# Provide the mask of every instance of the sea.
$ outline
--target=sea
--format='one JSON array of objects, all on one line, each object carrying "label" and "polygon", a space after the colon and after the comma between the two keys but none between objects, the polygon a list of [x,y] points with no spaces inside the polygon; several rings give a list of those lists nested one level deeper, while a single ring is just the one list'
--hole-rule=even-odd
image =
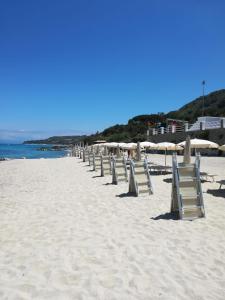
[{"label": "sea", "polygon": [[37,150],[43,147],[45,148],[49,148],[54,145],[34,144],[0,144],[0,160],[3,159],[19,159],[24,158],[29,159],[50,158],[58,158],[66,156],[69,154],[68,150],[52,151],[51,150],[43,151]]}]

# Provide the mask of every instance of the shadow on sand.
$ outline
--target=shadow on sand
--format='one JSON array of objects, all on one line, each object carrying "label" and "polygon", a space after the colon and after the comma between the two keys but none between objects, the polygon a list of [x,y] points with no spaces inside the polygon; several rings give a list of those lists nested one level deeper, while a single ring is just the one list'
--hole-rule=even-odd
[{"label": "shadow on sand", "polygon": [[99,178],[103,176],[100,175],[94,175],[96,176],[92,176],[92,178]]},{"label": "shadow on sand", "polygon": [[225,198],[225,189],[208,189],[206,193],[210,194],[216,197],[221,197]]},{"label": "shadow on sand", "polygon": [[168,183],[172,183],[172,178],[167,178],[162,180],[165,182]]},{"label": "shadow on sand", "polygon": [[151,217],[152,220],[178,220],[179,218],[179,217],[178,213],[173,213],[169,212],[171,213],[167,213],[159,215],[155,217]]},{"label": "shadow on sand", "polygon": [[150,175],[153,176],[158,176],[162,175],[163,176],[168,175],[173,173],[170,171],[150,171]]},{"label": "shadow on sand", "polygon": [[130,192],[126,193],[123,193],[115,196],[120,198],[131,197],[135,197],[135,194]]}]

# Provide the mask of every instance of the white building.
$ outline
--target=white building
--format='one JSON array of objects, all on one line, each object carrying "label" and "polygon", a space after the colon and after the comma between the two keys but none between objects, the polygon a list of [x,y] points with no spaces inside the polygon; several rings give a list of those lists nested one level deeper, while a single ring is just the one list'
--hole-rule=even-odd
[{"label": "white building", "polygon": [[192,131],[208,129],[224,128],[225,128],[225,118],[221,117],[217,117],[206,116],[202,117],[198,117],[197,121],[192,125],[191,126],[188,130],[188,131]]}]

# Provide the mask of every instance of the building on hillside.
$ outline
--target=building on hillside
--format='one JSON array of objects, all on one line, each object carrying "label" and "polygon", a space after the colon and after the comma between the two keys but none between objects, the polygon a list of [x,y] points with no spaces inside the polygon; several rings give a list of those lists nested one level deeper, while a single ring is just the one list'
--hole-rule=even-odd
[{"label": "building on hillside", "polygon": [[188,130],[189,131],[193,131],[209,129],[224,128],[225,128],[225,118],[221,117],[217,117],[206,116],[202,117],[198,117],[197,121],[192,125],[190,127]]}]

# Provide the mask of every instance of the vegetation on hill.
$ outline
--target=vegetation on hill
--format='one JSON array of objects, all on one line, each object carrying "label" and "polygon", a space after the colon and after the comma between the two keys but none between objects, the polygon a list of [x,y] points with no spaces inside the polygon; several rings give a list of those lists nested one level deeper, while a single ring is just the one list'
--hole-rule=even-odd
[{"label": "vegetation on hill", "polygon": [[[198,117],[202,115],[203,109],[203,97],[199,97],[185,105],[178,110],[176,111],[170,112],[167,114],[167,118],[171,118],[185,120],[194,123]],[[225,116],[225,89],[221,89],[223,90],[216,91],[211,93],[204,97],[204,115],[207,116]]]},{"label": "vegetation on hill", "polygon": [[[97,140],[105,140],[111,142],[115,141],[132,142],[142,141],[146,140],[146,133],[149,126],[156,126],[160,124],[160,126],[164,126],[166,123],[166,119],[169,118],[190,121],[188,122],[194,123],[198,117],[202,115],[203,101],[203,97],[200,97],[185,105],[176,111],[172,111],[166,114],[162,113],[136,116],[128,121],[127,125],[121,125],[117,124],[104,130],[100,133],[93,134],[88,136],[75,136],[53,137],[45,140],[33,141],[27,141],[23,143],[35,143],[58,144],[74,144],[80,141],[90,144]],[[204,97],[204,116],[225,116],[225,89],[221,89],[223,90],[216,91],[209,94]]]},{"label": "vegetation on hill", "polygon": [[42,140],[38,140],[24,141],[24,144],[51,144],[62,145],[66,145],[75,144],[86,138],[86,136],[84,135],[80,136],[54,136],[47,139]]}]

